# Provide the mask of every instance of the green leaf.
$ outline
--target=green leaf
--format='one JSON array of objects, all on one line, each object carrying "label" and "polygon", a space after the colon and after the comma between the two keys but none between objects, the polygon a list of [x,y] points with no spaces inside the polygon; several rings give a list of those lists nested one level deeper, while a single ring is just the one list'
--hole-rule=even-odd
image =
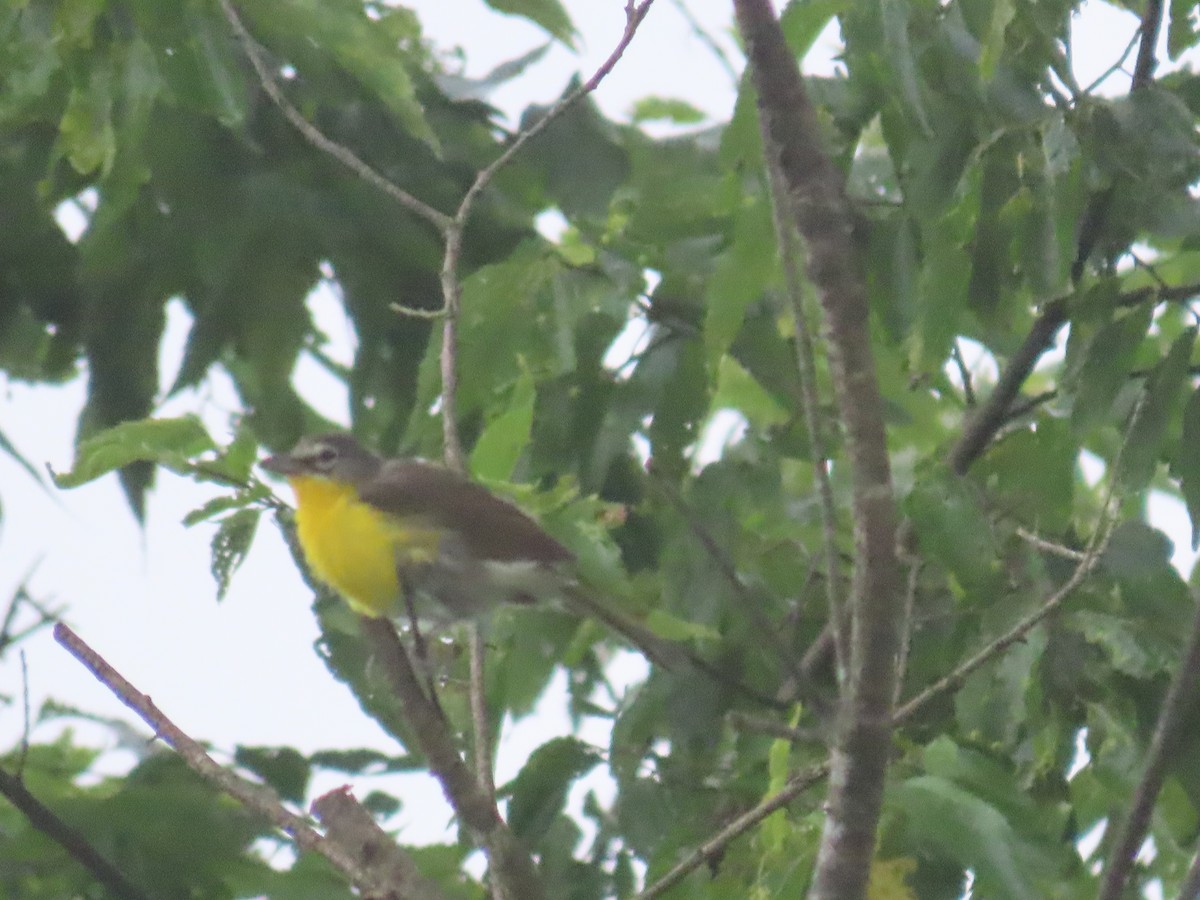
[{"label": "green leaf", "polygon": [[1006,29],[1016,14],[1016,5],[1014,0],[995,0],[992,4],[992,14],[980,54],[979,63],[981,77],[985,80],[991,80],[1005,48],[1004,42]]},{"label": "green leaf", "polygon": [[106,172],[111,168],[117,152],[117,139],[112,119],[113,99],[111,72],[106,68],[97,67],[86,85],[73,87],[67,106],[59,122],[59,132],[65,154],[73,167],[81,174],[88,175],[98,171]]},{"label": "green leaf", "polygon": [[1071,411],[1072,425],[1077,434],[1087,434],[1094,427],[1107,419],[1115,398],[1127,379],[1136,358],[1136,351],[1145,337],[1151,321],[1152,307],[1146,303],[1142,308],[1112,321],[1096,333],[1089,345],[1079,370],[1075,396]]},{"label": "green leaf", "polygon": [[895,789],[891,802],[904,812],[907,829],[919,846],[976,872],[976,890],[982,896],[1006,897],[1010,900],[1036,900],[1046,896],[1040,875],[1045,876],[1047,867],[1038,848],[1023,840],[995,807],[978,796],[941,777],[925,775],[909,779]]},{"label": "green leaf", "polygon": [[980,507],[971,485],[961,480],[942,476],[923,480],[914,487],[906,505],[916,527],[922,551],[938,561],[953,574],[963,589],[988,597],[1003,578],[991,525]]},{"label": "green leaf", "polygon": [[1171,0],[1169,7],[1169,19],[1167,48],[1169,57],[1173,60],[1178,59],[1181,54],[1195,45],[1200,34],[1196,22],[1193,18],[1193,12],[1195,8],[1195,0]]},{"label": "green leaf", "polygon": [[475,477],[483,480],[502,481],[511,479],[517,462],[529,445],[534,413],[535,386],[532,374],[525,370],[513,387],[508,407],[487,425],[472,449],[470,461],[470,470]]},{"label": "green leaf", "polygon": [[928,136],[933,134],[925,108],[916,61],[909,39],[909,29],[911,18],[911,8],[907,0],[882,0],[881,5],[884,38],[888,61],[896,76],[900,95],[908,113],[914,118],[921,132]]},{"label": "green leaf", "polygon": [[1141,491],[1149,482],[1154,473],[1166,435],[1168,426],[1188,374],[1191,354],[1198,330],[1194,327],[1188,329],[1176,339],[1166,357],[1154,370],[1148,380],[1142,401],[1136,409],[1122,453],[1118,475],[1124,490],[1135,493]]},{"label": "green leaf", "polygon": [[1141,521],[1134,520],[1123,522],[1113,531],[1100,562],[1114,576],[1120,578],[1143,578],[1152,576],[1168,565],[1173,549],[1171,541],[1160,531]]},{"label": "green leaf", "polygon": [[304,800],[311,772],[310,762],[301,754],[291,747],[256,747],[238,746],[233,760],[239,765],[258,775],[284,799],[296,803]]},{"label": "green leaf", "polygon": [[330,0],[250,0],[239,7],[252,17],[257,28],[293,41],[299,35],[303,41],[319,46],[386,105],[410,134],[436,148],[437,140],[427,120],[398,40],[368,17],[362,3]]},{"label": "green leaf", "polygon": [[736,215],[732,245],[718,259],[714,272],[707,286],[704,328],[704,338],[707,362],[710,371],[715,370],[720,359],[729,349],[741,329],[747,309],[751,303],[760,298],[777,272],[777,253],[770,204],[765,197],[742,204]]},{"label": "green leaf", "polygon": [[779,16],[779,23],[789,47],[798,58],[803,58],[832,19],[846,8],[848,0],[791,0]]},{"label": "green leaf", "polygon": [[509,804],[509,824],[515,834],[529,845],[535,846],[562,810],[571,783],[598,765],[600,758],[596,751],[578,739],[565,737],[551,740],[538,748],[509,787],[511,798]]},{"label": "green leaf", "polygon": [[485,0],[488,6],[500,12],[524,17],[537,24],[548,33],[569,47],[574,47],[576,33],[569,16],[559,0]]},{"label": "green leaf", "polygon": [[217,585],[217,600],[223,600],[226,594],[233,574],[245,559],[253,539],[262,510],[249,508],[239,510],[222,520],[212,542],[211,570]]},{"label": "green leaf", "polygon": [[188,471],[191,459],[202,453],[215,450],[216,446],[199,419],[193,415],[169,419],[149,419],[122,423],[91,436],[77,447],[74,465],[68,473],[53,473],[54,483],[61,489],[74,488],[135,462],[149,462],[164,466],[178,472]]},{"label": "green leaf", "polygon": [[754,427],[763,429],[786,422],[791,414],[731,356],[721,356],[717,371],[717,383],[710,407],[710,414],[725,409],[734,409],[741,413]]},{"label": "green leaf", "polygon": [[240,491],[231,495],[218,496],[208,501],[200,507],[187,513],[183,520],[183,524],[188,527],[210,519],[217,515],[232,510],[237,510],[256,505],[270,495],[270,491],[265,485],[256,484],[250,491]]},{"label": "green leaf", "polygon": [[1092,610],[1079,610],[1070,614],[1068,624],[1078,630],[1088,642],[1101,648],[1113,669],[1133,678],[1146,679],[1170,672],[1177,658],[1177,648],[1146,631],[1137,623],[1122,617]]},{"label": "green leaf", "polygon": [[701,110],[682,100],[656,97],[645,97],[636,101],[630,118],[636,123],[665,120],[680,125],[694,124],[704,121],[706,114]]}]

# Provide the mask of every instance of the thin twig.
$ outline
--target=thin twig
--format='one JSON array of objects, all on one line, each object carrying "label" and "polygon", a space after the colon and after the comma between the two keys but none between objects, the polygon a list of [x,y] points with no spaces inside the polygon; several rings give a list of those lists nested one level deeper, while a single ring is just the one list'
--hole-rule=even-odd
[{"label": "thin twig", "polygon": [[688,874],[703,865],[719,858],[728,845],[761,822],[774,812],[784,807],[802,793],[828,776],[830,766],[823,764],[793,775],[778,792],[734,820],[703,843],[663,876],[636,896],[634,900],[653,900],[682,882]]},{"label": "thin twig", "polygon": [[1066,320],[1068,310],[1066,298],[1060,298],[1047,304],[1035,321],[990,394],[983,403],[975,408],[948,457],[948,465],[955,474],[963,475],[977,458],[982,455],[996,433],[1008,420],[1009,411],[1022,386],[1040,358],[1053,344],[1055,337]]},{"label": "thin twig", "polygon": [[626,7],[626,24],[621,37],[613,51],[587,81],[558,102],[540,119],[517,135],[505,150],[485,168],[479,171],[464,195],[454,215],[442,228],[445,244],[441,277],[444,319],[440,363],[442,381],[441,406],[443,429],[443,451],[447,464],[459,471],[466,471],[466,460],[457,426],[457,330],[461,307],[462,287],[458,272],[464,232],[477,200],[499,171],[509,164],[524,147],[577,102],[595,90],[618,62],[631,42],[654,0],[644,0],[640,5],[628,0]]},{"label": "thin twig", "polygon": [[965,404],[968,408],[973,408],[976,404],[976,398],[971,374],[967,366],[958,340],[956,338],[951,347],[951,354],[960,376]]},{"label": "thin twig", "polygon": [[894,708],[899,705],[907,670],[913,631],[915,605],[923,563],[920,557],[914,555],[907,558],[908,572],[899,651],[897,657],[897,674],[892,704]]},{"label": "thin twig", "polygon": [[834,635],[834,668],[837,684],[843,684],[849,659],[850,621],[845,609],[837,541],[838,519],[829,471],[830,454],[826,437],[826,423],[821,413],[821,400],[817,383],[815,346],[804,299],[804,288],[799,267],[800,239],[789,211],[790,203],[778,156],[768,153],[767,160],[774,228],[785,279],[786,290],[795,330],[795,348],[801,391],[801,406],[809,439],[810,451],[820,507],[826,588],[827,613]]},{"label": "thin twig", "polygon": [[454,217],[455,223],[461,228],[465,225],[475,201],[500,170],[510,163],[526,144],[544,130],[578,101],[595,90],[616,65],[633,39],[654,0],[643,0],[640,5],[628,0],[626,7],[626,24],[622,35],[614,49],[588,80],[558,102],[538,121],[520,133],[500,156],[478,174],[462,200]]},{"label": "thin twig", "polygon": [[149,900],[149,896],[136,886],[86,839],[82,833],[66,823],[28,791],[20,777],[0,768],[0,793],[20,811],[34,828],[46,835],[61,847],[101,885],[114,896],[126,900]]},{"label": "thin twig", "polygon": [[[1006,633],[981,650],[969,660],[895,710],[894,721],[899,724],[909,718],[933,699],[943,694],[955,691],[979,668],[1027,636],[1030,631],[1062,605],[1087,578],[1094,569],[1106,550],[1115,527],[1116,517],[1116,505],[1114,499],[1120,483],[1114,474],[1105,493],[1097,526],[1070,577],[1045,601]],[[1117,473],[1130,435],[1128,430],[1111,466],[1111,472]],[[1136,407],[1130,421],[1136,419],[1138,413]]]},{"label": "thin twig", "polygon": [[1116,61],[1112,64],[1091,82],[1087,87],[1083,89],[1082,94],[1089,95],[1113,74],[1121,69],[1139,41],[1139,32],[1135,32]]},{"label": "thin twig", "polygon": [[730,81],[731,85],[737,85],[739,74],[728,55],[713,36],[694,15],[685,0],[671,0],[672,4],[687,24],[696,38],[707,47],[721,66]]},{"label": "thin twig", "polygon": [[19,654],[22,682],[22,689],[23,725],[16,771],[16,778],[21,779],[24,773],[24,768],[29,754],[31,728],[29,680],[26,654],[22,648]]},{"label": "thin twig", "polygon": [[1016,527],[1016,535],[1039,550],[1046,553],[1076,562],[1086,559],[1086,552],[1067,547],[1047,540],[1028,530],[1023,527]]},{"label": "thin twig", "polygon": [[286,97],[266,61],[263,49],[245,27],[230,0],[219,0],[221,8],[242,46],[243,50],[253,67],[264,90],[287,119],[307,141],[319,150],[337,160],[365,181],[444,233],[453,224],[450,217],[425,203],[401,188],[378,172],[346,146],[331,139],[306,119]]},{"label": "thin twig", "polygon": [[728,717],[730,726],[736,731],[763,735],[790,741],[796,743],[814,743],[827,744],[830,736],[816,728],[802,728],[790,726],[776,720],[755,716],[739,711],[732,711]]}]

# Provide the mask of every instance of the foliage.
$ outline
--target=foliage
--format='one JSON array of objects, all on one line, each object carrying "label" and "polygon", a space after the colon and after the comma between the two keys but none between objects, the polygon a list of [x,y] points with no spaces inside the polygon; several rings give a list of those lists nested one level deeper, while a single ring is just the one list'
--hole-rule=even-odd
[{"label": "foliage", "polygon": [[[791,3],[782,24],[798,55],[835,15],[846,43],[841,75],[808,79],[828,145],[859,204],[875,363],[884,393],[896,489],[912,531],[914,607],[904,697],[935,683],[1039,607],[1073,572],[1077,552],[1105,527],[1105,498],[1115,485],[1120,521],[1095,573],[1055,613],[900,728],[872,875],[874,897],[958,898],[971,878],[979,897],[1093,897],[1098,877],[1076,848],[1084,834],[1124,817],[1195,603],[1162,535],[1144,521],[1147,492],[1179,494],[1200,534],[1200,396],[1193,377],[1200,270],[1200,205],[1189,189],[1200,174],[1200,79],[1181,68],[1114,96],[1077,83],[1067,51],[1076,3],[994,0]],[[624,696],[605,693],[608,634],[553,609],[506,610],[495,619],[486,693],[493,709],[525,716],[559,664],[571,666],[571,714],[610,720],[610,747],[561,736],[540,747],[505,791],[512,827],[538,856],[552,897],[632,896],[641,876],[652,883],[729,821],[826,757],[834,673],[812,648],[827,623],[827,580],[812,445],[802,416],[795,330],[778,258],[751,90],[744,84],[731,122],[695,124],[697,111],[673,98],[648,96],[623,125],[581,101],[513,159],[473,209],[462,258],[458,420],[477,477],[536,487],[512,490],[630,610],[672,637],[686,636],[719,670],[767,695],[800,682],[799,741],[775,741],[729,713],[762,708],[706,678],[658,670]],[[192,0],[29,0],[0,10],[0,363],[8,378],[44,383],[87,377],[77,459],[62,488],[117,471],[139,516],[154,465],[213,484],[213,500],[188,521],[221,516],[213,567],[222,594],[273,498],[251,469],[259,443],[276,450],[327,424],[292,382],[298,358],[323,359],[326,342],[306,304],[317,285],[334,286],[359,341],[351,367],[327,366],[349,389],[354,431],[386,453],[441,456],[439,328],[395,308],[441,307],[441,236],[302,138],[267,98],[217,4]],[[483,97],[506,72],[469,87],[424,40],[414,12],[359,0],[247,0],[238,8],[275,63],[292,67],[284,91],[308,120],[422,201],[448,214],[508,140]],[[90,752],[66,740],[31,749],[22,769],[27,785],[152,896],[350,896],[342,877],[309,856],[267,866],[261,844],[277,838],[166,755],[149,755],[123,778],[88,779]],[[808,882],[820,830],[820,789],[813,789],[692,872],[673,897],[798,896]],[[315,766],[417,768],[426,764],[338,603],[318,600],[326,662],[402,745],[394,757],[306,758],[287,748],[244,748],[236,762],[299,802]],[[1174,749],[1150,829],[1155,851],[1134,876],[1172,896],[1184,878],[1200,822],[1195,728]],[[1,804],[0,883],[9,897],[101,896],[100,890],[12,808]],[[231,376],[245,408],[226,447],[193,418],[153,417],[163,402],[219,371]],[[982,450],[957,473],[946,460],[1039,326],[1050,332]],[[556,0],[496,1],[569,46],[580,37]],[[455,896],[484,896],[461,872],[465,841],[415,856]],[[179,373],[158,370],[166,303],[184,303],[192,323]],[[611,804],[589,795],[579,822],[563,811],[569,787],[602,762],[617,784]],[[831,448],[843,582],[852,562],[844,447]],[[1198,43],[1190,4],[1171,3],[1166,29],[1173,59]],[[733,411],[742,429],[714,455],[708,426]],[[54,216],[65,203],[88,220],[78,240],[64,235]],[[468,730],[467,697],[448,690],[441,700],[455,727]],[[554,208],[569,225],[556,241],[538,234],[536,216]],[[666,119],[689,129],[654,138],[639,123]],[[829,398],[828,367],[818,355],[818,389]],[[453,659],[447,677],[465,679],[465,660]],[[1095,852],[1106,860],[1115,827]]]}]

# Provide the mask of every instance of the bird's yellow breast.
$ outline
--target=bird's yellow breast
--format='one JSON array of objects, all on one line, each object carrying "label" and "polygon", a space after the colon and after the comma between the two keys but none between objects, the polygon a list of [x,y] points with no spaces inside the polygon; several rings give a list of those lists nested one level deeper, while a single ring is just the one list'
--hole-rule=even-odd
[{"label": "bird's yellow breast", "polygon": [[436,555],[440,534],[427,528],[411,527],[363,502],[353,486],[318,477],[294,476],[289,479],[296,496],[296,523],[299,540],[309,566],[316,577],[340,594],[357,613],[377,617],[398,613],[401,589],[396,566],[403,561],[430,562]]}]

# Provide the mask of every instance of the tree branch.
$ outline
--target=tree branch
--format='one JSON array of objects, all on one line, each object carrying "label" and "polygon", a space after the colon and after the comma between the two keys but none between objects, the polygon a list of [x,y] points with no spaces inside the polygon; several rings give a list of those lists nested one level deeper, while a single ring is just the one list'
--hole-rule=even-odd
[{"label": "tree branch", "polygon": [[956,475],[964,475],[970,467],[984,452],[996,434],[1008,420],[1009,409],[1040,358],[1053,344],[1055,337],[1067,318],[1067,298],[1059,298],[1047,304],[1034,322],[1018,350],[1014,353],[995,387],[986,399],[969,418],[959,438],[948,455],[947,464]]},{"label": "tree branch", "polygon": [[304,817],[286,808],[275,793],[268,786],[248,781],[219,765],[200,744],[185,733],[160,710],[147,695],[139,691],[102,657],[61,621],[54,628],[54,639],[80,662],[119,699],[153,729],[155,735],[175,750],[189,767],[224,792],[259,814],[292,838],[299,848],[321,854],[365,894],[385,896],[397,886],[386,881],[387,873],[376,868],[376,860],[364,855],[362,846],[347,847],[315,831]]},{"label": "tree branch", "polygon": [[388,896],[412,900],[446,900],[446,895],[440,887],[422,875],[412,857],[397,844],[378,824],[368,810],[353,797],[348,788],[342,787],[329,792],[316,799],[311,806],[312,813],[325,827],[327,840],[352,848],[360,858],[371,860],[372,868],[379,874],[381,882],[391,886]]},{"label": "tree branch", "polygon": [[80,832],[66,823],[28,791],[19,777],[0,768],[0,793],[22,813],[32,826],[43,833],[60,846],[101,885],[115,896],[127,900],[149,900],[149,896],[136,886],[118,869],[94,848]]},{"label": "tree branch", "polygon": [[545,896],[540,876],[527,850],[521,845],[500,816],[494,801],[461,757],[455,745],[455,738],[440,710],[423,691],[418,677],[392,624],[386,619],[359,617],[362,630],[392,690],[399,699],[418,743],[449,802],[466,828],[487,851],[495,886],[499,888],[498,895],[506,900],[538,900]]},{"label": "tree branch", "polygon": [[577,102],[595,90],[616,65],[633,39],[654,0],[644,0],[640,5],[628,0],[626,7],[626,24],[621,37],[613,51],[587,81],[557,103],[540,119],[517,135],[512,142],[491,164],[479,171],[463,197],[453,217],[443,229],[445,246],[441,276],[444,310],[442,345],[440,360],[442,383],[441,405],[444,451],[447,464],[459,471],[466,471],[466,460],[457,427],[457,330],[461,304],[462,288],[458,270],[462,250],[463,234],[477,200],[499,171],[509,164],[524,147]]},{"label": "tree branch", "polygon": [[285,117],[307,141],[319,150],[335,159],[368,183],[444,233],[452,223],[451,217],[426,204],[385,177],[360,158],[349,148],[331,139],[306,119],[285,96],[265,59],[263,49],[245,27],[230,0],[219,0],[220,6],[258,77],[261,86]]},{"label": "tree branch", "polygon": [[1163,19],[1163,0],[1147,0],[1143,13],[1139,30],[1141,35],[1130,90],[1140,90],[1151,84],[1157,63],[1156,54],[1158,39]]},{"label": "tree branch", "polygon": [[796,337],[795,341],[802,410],[809,437],[810,449],[820,505],[826,582],[827,613],[834,638],[834,668],[837,684],[843,684],[849,659],[849,619],[845,611],[837,540],[838,520],[829,471],[830,456],[817,382],[814,345],[798,262],[801,249],[793,218],[789,213],[790,205],[787,188],[778,157],[772,154],[766,160],[768,170],[774,225]]},{"label": "tree branch", "polygon": [[829,765],[820,765],[791,776],[782,789],[778,792],[735,819],[703,843],[666,874],[636,896],[634,900],[654,900],[682,882],[688,874],[703,865],[719,858],[729,844],[761,822],[774,812],[784,807],[802,793],[829,775]]},{"label": "tree branch", "polygon": [[[1131,806],[1110,851],[1098,900],[1117,900],[1121,897],[1147,833],[1152,812],[1180,737],[1182,728],[1200,692],[1200,603],[1198,603],[1184,657],[1175,673],[1162,705],[1148,752],[1142,777],[1135,792]],[[1179,895],[1189,897],[1195,893]]]},{"label": "tree branch", "polygon": [[891,706],[896,674],[900,575],[896,552],[896,516],[881,399],[870,342],[864,268],[856,248],[854,220],[843,177],[821,145],[818,121],[769,0],[734,0],[735,12],[747,49],[750,70],[756,89],[765,154],[777,158],[790,202],[789,209],[806,244],[809,274],[820,297],[837,404],[844,427],[853,491],[852,512],[855,540],[855,564],[850,596],[851,635],[847,677],[840,700],[837,740],[831,755],[831,782],[827,815],[810,895],[814,898],[861,897],[866,890],[891,745]]}]

